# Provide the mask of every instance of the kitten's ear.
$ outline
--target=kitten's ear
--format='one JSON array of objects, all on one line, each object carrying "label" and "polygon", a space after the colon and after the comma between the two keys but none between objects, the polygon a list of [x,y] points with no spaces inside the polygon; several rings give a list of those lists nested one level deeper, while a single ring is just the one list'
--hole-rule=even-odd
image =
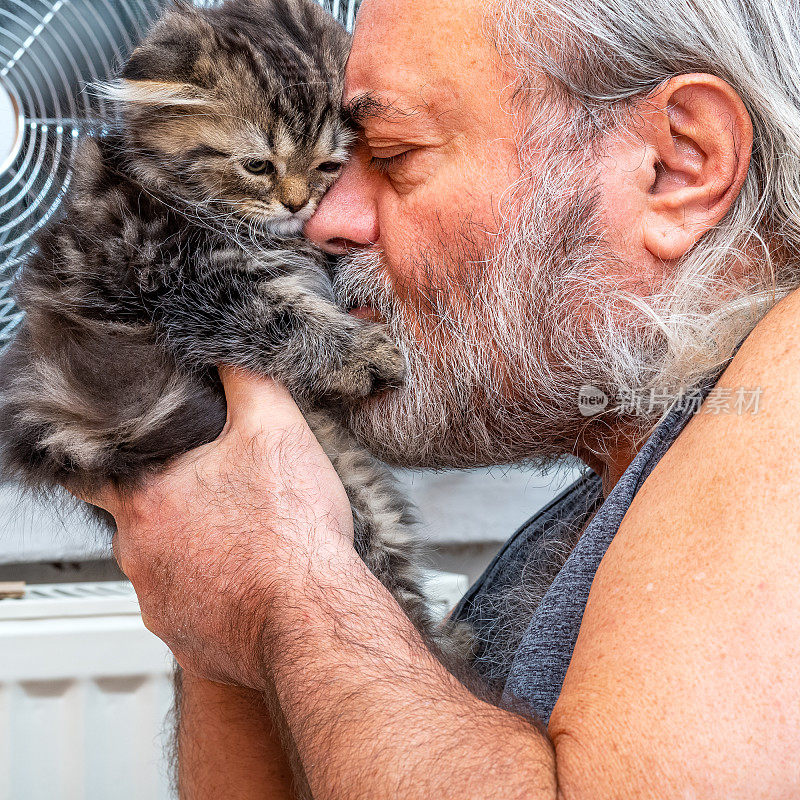
[{"label": "kitten's ear", "polygon": [[117,102],[139,104],[163,106],[190,106],[205,105],[208,101],[201,89],[193,84],[187,84],[153,80],[128,80],[123,78],[115,81],[99,85],[97,89],[99,94],[107,99]]},{"label": "kitten's ear", "polygon": [[174,84],[192,84],[201,87],[207,83],[202,56],[214,34],[209,25],[193,9],[176,6],[175,10],[168,13],[159,20],[140,46],[135,49],[121,72],[121,78],[128,81],[151,81]]},{"label": "kitten's ear", "polygon": [[209,82],[207,53],[213,34],[208,23],[188,4],[177,2],[156,24],[141,44],[136,48],[123,68],[119,80],[100,86],[100,93],[110,99],[121,102],[164,106],[181,106],[202,104],[207,101],[206,88]]}]

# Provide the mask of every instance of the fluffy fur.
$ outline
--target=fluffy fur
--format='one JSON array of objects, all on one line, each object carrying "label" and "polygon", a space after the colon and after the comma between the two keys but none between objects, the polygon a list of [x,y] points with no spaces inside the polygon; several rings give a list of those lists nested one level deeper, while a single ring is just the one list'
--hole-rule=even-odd
[{"label": "fluffy fur", "polygon": [[358,552],[422,631],[435,639],[417,569],[418,551],[412,533],[413,515],[383,465],[354,443],[339,420],[344,406],[379,389],[402,383],[404,361],[382,327],[347,316],[335,305],[325,255],[297,235],[345,161],[350,135],[339,111],[342,76],[349,44],[346,32],[310,0],[231,0],[219,8],[202,10],[178,3],[159,21],[106,92],[120,101],[121,117],[106,136],[87,139],[80,150],[73,184],[58,219],[45,229],[16,283],[15,298],[27,316],[2,360],[2,454],[6,473],[37,489],[63,486],[85,494],[108,482],[129,489],[176,456],[219,435],[226,417],[224,395],[214,365],[221,362],[277,377],[289,387],[338,472],[352,503]]}]

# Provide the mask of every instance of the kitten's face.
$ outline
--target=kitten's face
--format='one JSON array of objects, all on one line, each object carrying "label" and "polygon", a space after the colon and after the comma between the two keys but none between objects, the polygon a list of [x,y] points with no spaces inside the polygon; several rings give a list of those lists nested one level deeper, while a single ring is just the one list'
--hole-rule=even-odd
[{"label": "kitten's face", "polygon": [[316,209],[318,202],[337,177],[348,155],[349,134],[336,113],[329,114],[311,135],[300,136],[286,120],[266,113],[259,118],[258,109],[243,102],[237,109],[220,102],[214,102],[190,112],[174,113],[142,127],[138,140],[150,153],[139,165],[149,179],[176,196],[202,207],[212,216],[234,222],[241,218],[277,235],[297,235]]},{"label": "kitten's face", "polygon": [[345,32],[309,0],[230,0],[220,11],[183,10],[166,15],[134,55],[124,70],[119,92],[126,101],[126,134],[136,171],[145,182],[203,209],[208,214],[235,224],[244,220],[277,235],[298,235],[345,162],[351,136],[340,114],[342,71],[349,43]]}]

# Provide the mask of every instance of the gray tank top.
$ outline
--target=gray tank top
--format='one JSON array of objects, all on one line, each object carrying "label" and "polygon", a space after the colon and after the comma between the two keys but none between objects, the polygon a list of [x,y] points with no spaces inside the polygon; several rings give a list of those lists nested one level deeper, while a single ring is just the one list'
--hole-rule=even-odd
[{"label": "gray tank top", "polygon": [[[716,381],[711,382],[682,399],[653,431],[640,451],[603,502],[600,479],[589,471],[515,533],[455,609],[453,616],[467,621],[474,627],[479,643],[478,671],[501,692],[501,705],[531,713],[547,724],[560,692],[572,655],[593,580],[600,563],[640,487],[685,426]],[[541,553],[547,553],[547,540],[563,540],[564,526],[579,532],[595,510],[594,515],[533,612],[520,615],[520,606],[508,601],[515,587],[537,581],[544,566]],[[511,635],[516,625],[516,644],[511,652],[503,638]],[[520,639],[520,626],[527,626]]]}]

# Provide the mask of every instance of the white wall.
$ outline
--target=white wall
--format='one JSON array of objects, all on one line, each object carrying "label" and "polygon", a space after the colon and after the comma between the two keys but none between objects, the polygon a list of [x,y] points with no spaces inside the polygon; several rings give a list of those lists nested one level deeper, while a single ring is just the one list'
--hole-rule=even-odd
[{"label": "white wall", "polygon": [[[400,472],[400,478],[419,509],[423,534],[436,550],[435,566],[475,577],[497,548],[512,532],[573,478],[573,472],[544,476],[537,472],[516,470],[479,470],[468,472],[418,473]],[[55,508],[22,496],[15,487],[0,487],[0,564],[26,562],[95,560],[111,557],[108,535],[87,525],[80,513],[68,507]]]}]

